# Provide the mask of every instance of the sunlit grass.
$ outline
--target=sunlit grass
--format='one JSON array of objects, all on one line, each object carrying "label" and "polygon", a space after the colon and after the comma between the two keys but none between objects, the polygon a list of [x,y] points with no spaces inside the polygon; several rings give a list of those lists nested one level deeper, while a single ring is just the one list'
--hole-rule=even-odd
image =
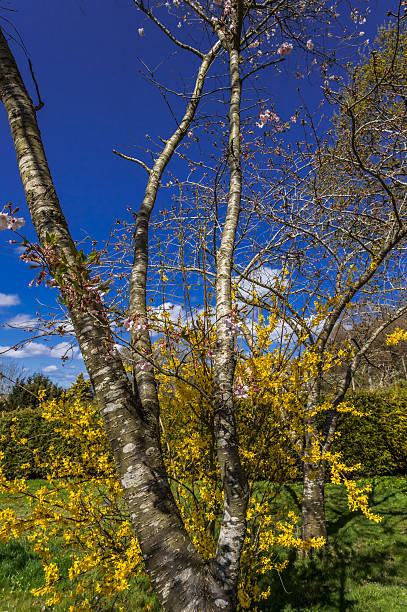
[{"label": "sunlit grass", "polygon": [[[370,481],[373,485],[371,500],[372,508],[384,518],[377,526],[358,513],[350,512],[347,506],[345,493],[341,487],[331,485],[327,486],[326,503],[329,543],[323,553],[315,553],[308,559],[295,559],[295,553],[290,554],[291,564],[280,576],[274,574],[268,577],[268,583],[272,585],[272,595],[263,609],[269,612],[302,610],[314,612],[318,611],[391,612],[407,610],[407,479],[403,477],[381,477]],[[300,491],[300,487],[292,487],[291,501]]]},{"label": "sunlit grass", "polygon": [[[379,525],[369,522],[364,516],[348,511],[345,493],[341,487],[328,485],[326,499],[329,540],[329,545],[322,554],[315,553],[307,560],[297,559],[293,550],[289,555],[291,564],[279,577],[275,572],[266,577],[266,582],[272,586],[271,598],[263,605],[263,610],[269,612],[287,612],[296,610],[306,612],[350,611],[359,612],[393,612],[407,610],[407,479],[402,477],[384,477],[374,479],[371,501],[374,510],[382,515],[383,521]],[[45,609],[43,602],[30,594],[30,589],[40,586],[43,582],[42,566],[36,555],[30,552],[27,541],[23,539],[0,544],[0,611],[25,612]],[[132,586],[128,602],[128,612],[143,611],[150,597],[149,584],[138,579]],[[69,561],[63,550],[61,541],[56,538],[50,543],[62,572],[66,574]],[[277,502],[295,508],[301,490],[299,485],[293,485]],[[66,594],[69,588],[69,581],[62,579],[60,589],[64,594],[62,603],[54,608],[55,612],[63,612],[69,609],[69,598]],[[22,516],[28,507],[23,503],[17,504],[3,496],[0,500],[0,507],[13,506]],[[44,481],[31,481],[29,486],[35,489]],[[158,612],[159,607],[156,603],[150,611]]]}]

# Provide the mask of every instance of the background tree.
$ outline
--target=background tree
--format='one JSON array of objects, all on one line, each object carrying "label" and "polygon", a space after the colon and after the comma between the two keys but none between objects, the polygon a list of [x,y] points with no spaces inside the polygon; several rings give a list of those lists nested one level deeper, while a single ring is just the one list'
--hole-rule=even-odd
[{"label": "background tree", "polygon": [[4,359],[0,361],[0,396],[3,398],[9,394],[14,384],[14,382],[17,378],[22,377],[23,373],[22,369],[17,362],[10,359],[4,360]]},{"label": "background tree", "polygon": [[26,378],[18,377],[7,396],[1,403],[1,410],[6,411],[20,410],[29,408],[36,409],[39,405],[39,392],[43,390],[44,396],[48,399],[58,398],[63,394],[63,389],[51,381],[48,377],[38,373]]},{"label": "background tree", "polygon": [[[320,137],[316,125],[325,118],[305,112],[306,140],[295,147],[285,144],[281,134],[288,129],[270,109],[263,109],[256,127],[261,129],[271,124],[261,139],[254,135],[242,145],[246,184],[233,263],[235,301],[230,329],[243,334],[248,346],[262,357],[264,349],[249,330],[258,316],[265,313],[278,322],[273,344],[265,346],[273,351],[280,345],[283,378],[275,389],[273,379],[280,368],[271,367],[268,379],[248,377],[264,394],[274,387],[274,396],[280,397],[282,408],[278,417],[304,467],[303,538],[326,536],[324,511],[325,463],[334,459],[330,450],[340,412],[352,409],[346,402],[346,393],[380,341],[405,314],[405,182],[404,177],[405,117],[401,86],[404,76],[405,21],[399,14],[396,22],[381,30],[375,48],[348,77],[349,83],[332,92],[330,84],[342,81],[339,76],[324,69],[326,96],[337,105],[337,115],[326,138]],[[219,219],[218,212],[228,193],[220,178],[222,165],[220,161],[212,181],[190,181],[190,208],[185,212],[186,189],[174,223],[169,218],[166,223],[172,234],[181,231],[182,241],[169,269],[189,274],[192,282],[199,283],[194,275],[202,275],[212,292],[216,285],[216,246],[201,236],[216,236]],[[203,202],[198,222],[192,203],[194,197]],[[354,486],[343,468],[343,479],[349,490]],[[292,392],[292,406],[285,405],[282,399]],[[197,254],[194,244],[201,244],[203,253]],[[247,134],[255,134],[253,119]],[[184,230],[176,228],[181,217]],[[206,204],[216,202],[212,209]],[[339,474],[333,469],[335,481]]]},{"label": "background tree", "polygon": [[[292,440],[304,461],[303,537],[326,535],[323,498],[325,462],[329,457],[338,418],[348,389],[359,368],[364,365],[376,343],[406,311],[405,294],[405,246],[406,228],[405,205],[405,165],[406,125],[403,93],[406,35],[404,17],[380,30],[375,47],[368,58],[363,58],[351,75],[349,85],[334,92],[329,88],[332,81],[327,73],[326,95],[340,107],[334,123],[333,140],[304,146],[298,157],[294,170],[302,164],[301,173],[290,172],[298,181],[287,178],[272,192],[276,204],[266,213],[274,232],[283,225],[286,229],[286,256],[289,277],[296,280],[277,296],[283,312],[289,312],[291,329],[302,331],[305,352],[313,357],[303,386],[304,402],[302,443],[296,434]],[[384,314],[380,317],[364,316],[369,322],[358,342],[351,321],[357,310],[356,303],[361,314],[363,308],[378,309]],[[342,376],[332,380],[330,364],[342,365]],[[348,331],[341,338],[338,332],[345,325]],[[321,410],[327,413],[321,428]],[[314,118],[308,115],[309,124],[314,129]],[[269,294],[277,295],[270,285]]]}]

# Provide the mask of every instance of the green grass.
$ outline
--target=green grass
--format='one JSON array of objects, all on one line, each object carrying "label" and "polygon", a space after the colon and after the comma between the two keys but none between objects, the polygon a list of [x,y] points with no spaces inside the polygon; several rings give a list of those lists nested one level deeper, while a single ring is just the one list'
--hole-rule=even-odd
[{"label": "green grass", "polygon": [[272,595],[263,608],[266,612],[289,611],[317,612],[321,611],[386,612],[407,611],[407,479],[400,477],[380,477],[372,480],[371,505],[384,518],[379,525],[369,521],[362,515],[348,510],[343,488],[331,485],[327,486],[326,505],[329,545],[322,553],[315,553],[308,559],[295,559],[295,554],[291,553],[289,567],[279,576],[275,574],[268,576],[266,583],[272,585]]},{"label": "green grass", "polygon": [[[37,610],[43,612],[67,612],[71,601],[67,594],[72,586],[67,576],[71,562],[69,557],[63,550],[63,542],[61,538],[54,537],[50,539],[49,546],[53,559],[57,564],[62,578],[59,583],[59,590],[63,594],[61,603],[51,608],[44,606],[44,598],[35,597],[30,593],[31,589],[44,585],[44,575],[41,563],[37,555],[31,552],[29,544],[25,538],[0,543],[0,612],[33,612]],[[145,605],[151,600],[151,590],[147,580],[142,577],[136,577],[133,581],[132,587],[128,599],[128,609],[135,612],[140,612],[145,609]],[[13,508],[19,516],[23,516],[28,510],[29,505],[27,500],[22,499],[17,501],[13,496],[8,497],[0,494],[0,509],[8,507]],[[34,491],[46,483],[46,480],[31,480],[29,484],[29,490]],[[155,597],[150,612],[158,612],[160,607]]]},{"label": "green grass", "polygon": [[[315,612],[341,611],[364,612],[386,612],[407,611],[407,479],[400,477],[384,477],[374,479],[371,500],[373,509],[384,517],[379,525],[370,522],[360,514],[348,510],[343,488],[331,485],[327,486],[326,502],[329,540],[329,544],[323,553],[313,555],[305,560],[296,559],[294,550],[289,553],[290,566],[280,575],[272,573],[264,578],[264,582],[272,586],[272,595],[262,608],[264,612],[288,612],[292,611]],[[29,593],[30,589],[40,586],[43,580],[42,568],[37,556],[30,552],[27,542],[23,540],[0,543],[0,612],[25,612],[41,610],[43,603]],[[139,580],[134,583],[127,609],[132,612],[140,612],[148,599],[148,584]],[[62,569],[68,567],[68,559],[64,554],[59,539],[51,543]],[[280,501],[285,504],[289,503],[294,507],[301,487],[293,486]],[[55,607],[55,612],[67,612],[70,602],[65,598],[59,606]],[[4,498],[0,498],[0,508],[12,505]],[[68,591],[68,580],[61,582],[61,590]],[[32,481],[30,487],[37,488],[43,481]],[[23,514],[25,510],[24,504],[19,504],[18,511]],[[160,609],[156,604],[151,611],[156,612]]]}]

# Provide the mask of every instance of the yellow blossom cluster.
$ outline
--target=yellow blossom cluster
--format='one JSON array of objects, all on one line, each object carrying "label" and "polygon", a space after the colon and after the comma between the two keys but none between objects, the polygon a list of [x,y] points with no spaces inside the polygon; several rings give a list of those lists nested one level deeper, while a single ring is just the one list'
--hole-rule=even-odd
[{"label": "yellow blossom cluster", "polygon": [[398,344],[399,344],[399,342],[407,340],[407,331],[403,330],[398,327],[396,327],[394,331],[386,337],[386,344],[389,346],[394,346]]},{"label": "yellow blossom cluster", "polygon": [[[349,508],[361,510],[369,520],[380,520],[368,507],[368,487],[359,487],[349,476],[355,467],[346,466],[340,455],[324,450],[316,424],[317,416],[332,409],[331,398],[309,407],[304,389],[319,373],[339,365],[353,353],[350,345],[331,346],[323,355],[300,344],[292,351],[273,348],[277,318],[271,315],[267,320],[260,315],[253,325],[255,344],[249,354],[236,345],[235,410],[241,459],[248,478],[250,495],[247,511],[247,531],[241,559],[241,573],[238,591],[239,609],[256,611],[258,603],[269,597],[269,588],[261,588],[259,578],[267,572],[283,570],[286,564],[280,553],[287,548],[307,550],[324,546],[323,538],[301,539],[298,516],[282,503],[282,487],[299,476],[304,462],[330,467],[332,482],[346,486]],[[102,609],[120,610],[130,589],[132,578],[143,572],[142,558],[123,500],[121,489],[96,405],[88,401],[82,383],[78,383],[60,400],[41,401],[42,416],[67,443],[63,452],[50,446],[49,456],[39,456],[34,450],[33,461],[47,473],[46,483],[33,492],[24,478],[10,480],[0,474],[0,493],[29,501],[30,511],[21,517],[9,508],[0,512],[0,539],[27,536],[33,549],[44,562],[45,585],[34,593],[47,598],[47,603],[52,606],[60,597],[58,586],[62,573],[51,553],[50,538],[59,537],[70,560],[66,578],[72,582],[70,611]],[[223,496],[216,452],[214,413],[218,395],[214,387],[213,364],[216,342],[214,330],[203,317],[195,319],[194,330],[182,328],[165,318],[166,335],[157,340],[153,353],[167,366],[156,370],[160,403],[160,422],[163,456],[175,499],[186,528],[196,548],[206,561],[214,556],[223,508]],[[335,410],[360,415],[350,402],[344,401]],[[26,445],[24,439],[19,438],[17,420],[11,428],[16,444]],[[77,452],[68,452],[72,444]]]},{"label": "yellow blossom cluster", "polygon": [[[34,595],[45,598],[46,605],[51,606],[61,601],[61,592],[58,588],[62,573],[52,555],[50,544],[51,538],[57,538],[70,561],[66,576],[71,582],[70,597],[71,601],[70,612],[109,609],[119,610],[127,595],[131,579],[143,571],[142,559],[137,541],[131,529],[128,515],[122,499],[122,492],[96,406],[84,399],[86,389],[79,382],[62,399],[46,401],[42,398],[41,407],[43,418],[53,423],[56,432],[68,442],[74,443],[79,453],[69,453],[69,443],[63,453],[50,445],[48,456],[40,456],[34,451],[33,461],[45,470],[47,476],[45,484],[33,491],[24,477],[8,480],[2,471],[0,475],[0,491],[5,498],[12,499],[14,508],[20,498],[22,508],[28,504],[28,510],[20,515],[10,508],[0,511],[0,540],[26,536],[34,552],[42,559],[44,570],[44,586],[33,590]],[[18,437],[18,421],[13,433],[16,443],[25,444]]]}]

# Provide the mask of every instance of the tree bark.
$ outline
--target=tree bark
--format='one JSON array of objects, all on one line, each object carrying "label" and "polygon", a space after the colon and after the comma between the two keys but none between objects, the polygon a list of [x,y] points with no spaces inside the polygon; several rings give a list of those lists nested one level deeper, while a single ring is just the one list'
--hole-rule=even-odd
[{"label": "tree bark", "polygon": [[325,469],[323,463],[313,463],[305,461],[303,468],[303,491],[302,514],[302,538],[305,540],[322,537],[326,539],[327,535],[325,515],[325,502],[324,498],[325,478]]},{"label": "tree bark", "polygon": [[241,206],[242,181],[240,138],[241,86],[239,66],[240,57],[239,48],[242,19],[243,3],[238,0],[234,6],[236,13],[235,34],[233,42],[228,48],[231,89],[229,120],[228,164],[230,174],[228,200],[220,247],[216,256],[216,350],[214,364],[214,383],[217,396],[214,420],[217,454],[224,493],[223,506],[223,516],[216,551],[216,563],[230,600],[235,597],[240,567],[240,559],[246,531],[246,514],[249,492],[246,475],[240,461],[238,440],[234,412],[233,388],[236,358],[234,353],[235,343],[234,336],[227,324],[232,315],[232,276],[235,241]]},{"label": "tree bark", "polygon": [[[185,529],[173,498],[161,456],[158,428],[148,401],[148,389],[145,404],[141,400],[144,390],[133,392],[119,354],[114,348],[107,352],[102,348],[113,344],[107,319],[100,300],[95,299],[87,311],[74,304],[70,314],[75,333],[94,388],[135,532],[141,548],[147,571],[164,608],[171,612],[233,611],[234,605],[228,589],[224,588],[223,580],[215,564],[205,564],[196,551]],[[42,247],[47,244],[47,233],[55,235],[57,255],[66,257],[68,264],[74,262],[77,253],[57,196],[46,158],[34,108],[4,35],[0,29],[0,97],[7,112],[21,177],[30,213]]]}]

